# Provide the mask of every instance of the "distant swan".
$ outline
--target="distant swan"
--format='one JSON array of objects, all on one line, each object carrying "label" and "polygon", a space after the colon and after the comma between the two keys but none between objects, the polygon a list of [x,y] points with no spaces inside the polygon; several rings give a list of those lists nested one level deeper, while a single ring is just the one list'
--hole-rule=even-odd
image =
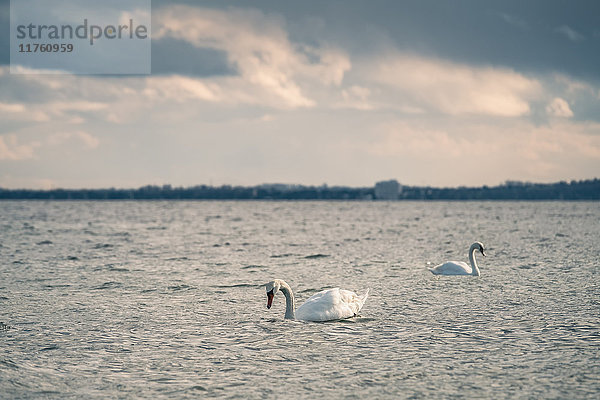
[{"label": "distant swan", "polygon": [[475,257],[475,253],[478,249],[485,258],[484,248],[483,244],[479,242],[475,242],[470,246],[469,253],[470,266],[463,262],[451,261],[439,265],[433,268],[428,268],[434,275],[465,275],[480,276],[480,272]]},{"label": "distant swan", "polygon": [[368,296],[369,288],[361,297],[353,292],[337,288],[324,290],[315,294],[308,299],[305,303],[295,310],[295,299],[291,288],[285,281],[277,279],[266,284],[267,300],[267,308],[270,309],[275,295],[278,291],[282,292],[286,299],[286,309],[285,318],[309,321],[326,321],[350,318],[356,316],[363,306]]}]

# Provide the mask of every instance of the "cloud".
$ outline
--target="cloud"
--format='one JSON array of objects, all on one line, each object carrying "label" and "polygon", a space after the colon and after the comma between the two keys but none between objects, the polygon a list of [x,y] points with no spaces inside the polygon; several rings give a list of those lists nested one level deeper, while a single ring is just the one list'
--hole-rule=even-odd
[{"label": "cloud", "polygon": [[597,89],[592,85],[586,82],[579,80],[577,80],[563,74],[554,74],[554,82],[560,85],[562,90],[571,95],[575,95],[581,92],[595,93]]},{"label": "cloud", "polygon": [[136,8],[121,12],[119,19],[119,25],[128,25],[130,20],[131,19],[135,21],[140,24],[145,24],[151,21],[151,14],[148,9]]},{"label": "cloud", "polygon": [[0,113],[20,113],[24,111],[25,111],[25,107],[23,104],[13,103],[0,103]]},{"label": "cloud", "polygon": [[227,100],[227,98],[218,84],[196,78],[188,77],[177,75],[162,77],[151,77],[146,79],[146,87],[141,92],[150,99],[160,101],[170,101],[183,102],[192,99],[202,100],[212,102],[222,102]]},{"label": "cloud", "polygon": [[[581,121],[598,121],[597,110],[600,92],[594,82],[551,70],[541,73],[527,68],[528,73],[500,66],[476,64],[409,52],[392,41],[380,41],[368,51],[349,50],[348,41],[329,43],[329,25],[315,33],[296,20],[289,24],[282,16],[249,9],[227,8],[216,10],[196,7],[168,6],[156,9],[154,24],[162,47],[177,42],[183,53],[198,51],[202,55],[173,60],[191,67],[149,76],[104,77],[99,76],[11,75],[6,67],[0,67],[0,115],[6,135],[0,136],[0,159],[6,160],[1,183],[36,185],[43,179],[52,179],[54,186],[132,186],[155,182],[188,185],[203,183],[253,184],[268,181],[370,185],[379,176],[393,176],[407,184],[462,185],[499,183],[507,179],[542,181],[588,178],[595,173],[600,162],[600,125]],[[220,58],[210,73],[194,73],[193,64],[215,54]],[[496,16],[496,24],[510,29]]]},{"label": "cloud", "polygon": [[27,143],[20,143],[16,134],[12,134],[0,135],[0,160],[19,161],[37,158],[36,149],[40,149],[49,146],[59,146],[74,139],[83,144],[86,149],[94,149],[98,147],[100,143],[99,139],[92,135],[84,131],[76,131],[74,132],[64,132],[51,134],[44,140],[34,140]]},{"label": "cloud", "polygon": [[456,136],[450,130],[418,123],[401,121],[382,124],[379,129],[379,133],[374,136],[375,140],[367,147],[369,152],[374,155],[387,157],[406,156],[416,157],[425,159],[438,158],[461,159],[466,156],[479,154],[486,149],[485,139],[474,140],[469,136]]},{"label": "cloud", "polygon": [[83,131],[77,131],[75,132],[70,132],[56,133],[51,135],[43,142],[39,140],[35,140],[25,144],[20,143],[15,134],[0,135],[0,160],[19,161],[36,158],[35,150],[41,148],[45,145],[54,146],[62,145],[64,142],[75,139],[84,145],[85,148],[92,149],[97,148],[100,142],[95,136]]},{"label": "cloud", "polygon": [[417,109],[423,108],[449,115],[478,115],[516,117],[528,115],[531,111],[529,101],[540,96],[542,87],[539,81],[524,76],[509,69],[501,68],[471,66],[447,61],[399,53],[374,62],[367,69],[368,79],[395,89],[395,98],[400,105],[409,105]]},{"label": "cloud", "polygon": [[34,149],[40,146],[40,142],[34,142],[27,144],[19,144],[15,134],[10,134],[6,135],[0,135],[0,160],[6,160],[17,161],[30,159],[34,157]]},{"label": "cloud", "polygon": [[341,93],[342,100],[334,104],[334,107],[339,108],[347,108],[361,110],[371,110],[375,107],[369,102],[369,98],[371,95],[371,91],[369,88],[357,85],[353,85],[345,89],[343,89]]},{"label": "cloud", "polygon": [[529,24],[524,20],[514,15],[509,14],[500,12],[496,13],[502,20],[508,24],[512,25],[521,29],[521,30],[525,30],[529,29]]},{"label": "cloud", "polygon": [[551,103],[546,107],[546,111],[548,115],[558,117],[569,118],[574,115],[567,102],[563,99],[558,97],[553,99]]},{"label": "cloud", "polygon": [[89,149],[93,149],[98,147],[100,143],[99,139],[88,133],[84,131],[77,131],[73,132],[64,132],[53,134],[48,138],[48,144],[53,145],[60,145],[69,140],[75,139],[81,142],[85,147]]},{"label": "cloud", "polygon": [[384,123],[376,128],[369,143],[364,146],[370,154],[379,158],[393,160],[396,165],[404,167],[398,178],[414,182],[420,179],[430,184],[447,185],[449,181],[453,185],[468,183],[472,185],[497,183],[514,178],[536,181],[548,181],[586,176],[586,170],[600,162],[600,123],[576,123],[560,119],[548,125],[540,126],[521,120],[505,120],[502,124],[488,123],[471,124],[452,118],[444,122],[400,121]]},{"label": "cloud", "polygon": [[566,25],[563,25],[555,29],[555,32],[559,33],[563,35],[570,40],[574,42],[580,42],[584,40],[585,38],[583,35]]},{"label": "cloud", "polygon": [[31,103],[27,104],[27,108],[24,104],[13,103],[15,104],[4,103],[0,103],[0,114],[7,114],[2,117],[14,121],[45,122],[53,120],[59,120],[77,124],[85,121],[79,114],[87,114],[102,111],[108,108],[108,104],[97,102],[92,102],[82,99],[75,101],[50,101]]},{"label": "cloud", "polygon": [[[311,85],[340,85],[345,73],[351,66],[349,58],[339,50],[325,46],[316,47],[290,42],[285,27],[285,21],[280,17],[265,14],[258,10],[230,8],[226,10],[219,10],[196,7],[180,6],[172,6],[154,11],[154,40],[172,38],[186,41],[201,49],[209,48],[226,52],[228,61],[238,73],[238,77],[222,77],[211,80],[221,92],[220,100],[231,98],[235,101],[249,102],[254,103],[258,100],[280,108],[312,107],[316,102],[306,94]],[[211,100],[215,98],[205,93]]]},{"label": "cloud", "polygon": [[85,112],[103,110],[107,108],[107,104],[99,102],[88,101],[84,100],[77,100],[79,101],[59,102],[53,102],[49,103],[49,108],[54,114],[58,115],[62,115],[67,112],[78,111]]}]

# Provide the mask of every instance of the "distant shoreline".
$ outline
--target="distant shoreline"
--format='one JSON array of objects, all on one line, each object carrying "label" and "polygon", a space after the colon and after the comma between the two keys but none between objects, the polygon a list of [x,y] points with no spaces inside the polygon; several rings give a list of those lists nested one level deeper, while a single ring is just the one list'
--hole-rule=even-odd
[{"label": "distant shoreline", "polygon": [[87,202],[108,203],[159,202],[242,202],[301,202],[329,202],[333,203],[337,202],[358,203],[408,203],[412,202],[435,203],[486,202],[493,203],[512,202],[535,203],[568,202],[575,203],[598,202],[600,199],[458,199],[409,199],[387,200],[336,199],[272,199],[267,198],[263,199],[237,199],[233,198],[213,199],[205,199],[201,198],[193,199],[91,199],[62,199],[50,198],[46,199],[40,198],[36,199],[30,198],[12,199],[0,198],[0,203],[17,202],[45,202],[68,203],[82,203]]},{"label": "distant shoreline", "polygon": [[401,186],[396,199],[378,199],[374,187],[355,188],[340,186],[311,186],[279,184],[252,186],[232,186],[226,185],[217,187],[204,185],[189,187],[174,187],[170,185],[156,186],[146,186],[135,189],[58,189],[42,190],[20,189],[0,189],[0,200],[35,200],[66,201],[73,200],[86,201],[109,200],[308,200],[327,201],[331,200],[374,201],[386,200],[391,201],[435,201],[504,200],[531,201],[542,200],[577,201],[600,201],[600,179],[542,184],[538,183],[508,182],[502,185],[495,186],[444,188],[409,186]]}]

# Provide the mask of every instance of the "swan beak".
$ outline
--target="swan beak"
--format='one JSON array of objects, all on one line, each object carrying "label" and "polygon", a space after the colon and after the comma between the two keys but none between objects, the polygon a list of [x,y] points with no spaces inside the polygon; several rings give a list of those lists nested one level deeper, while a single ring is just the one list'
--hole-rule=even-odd
[{"label": "swan beak", "polygon": [[271,291],[267,293],[267,309],[270,309],[272,305],[272,303],[274,296],[273,291]]},{"label": "swan beak", "polygon": [[483,250],[481,252],[484,257],[486,257],[486,255]]}]

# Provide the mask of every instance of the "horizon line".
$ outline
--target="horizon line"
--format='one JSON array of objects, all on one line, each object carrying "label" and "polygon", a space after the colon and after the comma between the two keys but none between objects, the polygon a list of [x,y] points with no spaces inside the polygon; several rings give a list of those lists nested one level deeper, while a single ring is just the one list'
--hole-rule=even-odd
[{"label": "horizon line", "polygon": [[235,184],[228,184],[214,185],[210,183],[201,183],[187,186],[183,185],[163,184],[146,184],[136,187],[98,187],[94,188],[88,187],[79,187],[75,188],[71,187],[31,188],[7,188],[0,186],[0,191],[33,191],[44,192],[57,191],[112,190],[137,190],[145,188],[158,188],[162,190],[189,189],[198,187],[221,188],[229,187],[234,188],[267,188],[276,189],[276,187],[291,189],[296,188],[315,188],[330,189],[334,188],[363,189],[373,189],[377,183],[383,182],[396,181],[401,187],[412,188],[451,189],[476,189],[512,186],[547,185],[567,184],[588,182],[592,182],[598,180],[598,176],[593,178],[562,180],[550,182],[542,182],[526,181],[507,179],[503,183],[493,184],[485,184],[477,186],[468,186],[464,185],[452,186],[441,186],[414,184],[404,184],[394,179],[390,179],[378,181],[370,186],[359,186],[341,185],[324,183],[319,185],[311,184],[287,183],[276,182],[274,183],[264,183],[251,185]]}]

